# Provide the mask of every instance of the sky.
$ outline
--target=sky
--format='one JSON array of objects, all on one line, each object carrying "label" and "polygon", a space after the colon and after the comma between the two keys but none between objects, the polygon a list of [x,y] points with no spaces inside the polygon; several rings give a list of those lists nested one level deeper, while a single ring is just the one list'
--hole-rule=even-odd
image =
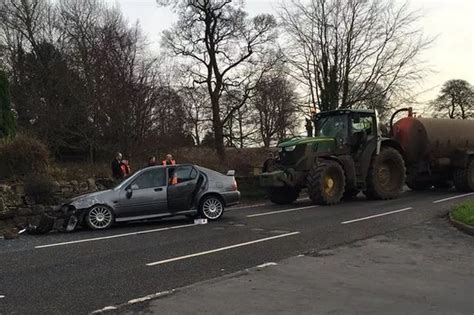
[{"label": "sky", "polygon": [[[422,15],[420,22],[427,37],[437,37],[431,46],[421,57],[429,66],[430,72],[418,85],[413,88],[419,103],[423,104],[436,97],[442,84],[449,79],[464,79],[474,85],[474,0],[408,0],[411,9],[420,11]],[[172,26],[178,17],[168,8],[158,7],[155,0],[107,0],[108,2],[118,4],[131,23],[138,20],[152,47],[159,49],[159,43],[162,31]],[[251,16],[261,13],[268,13],[275,14],[283,0],[245,0],[246,9]]]}]

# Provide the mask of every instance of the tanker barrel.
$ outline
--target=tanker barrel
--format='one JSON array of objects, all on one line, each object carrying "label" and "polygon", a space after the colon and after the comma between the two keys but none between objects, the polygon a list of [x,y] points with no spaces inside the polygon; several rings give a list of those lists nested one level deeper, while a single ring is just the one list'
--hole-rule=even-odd
[{"label": "tanker barrel", "polygon": [[405,117],[396,122],[393,127],[392,135],[395,140],[399,142],[404,151],[407,162],[412,163],[422,160],[428,159],[432,161],[438,160],[443,161],[442,165],[446,163],[446,158],[451,158],[456,150],[461,150],[470,148],[474,149],[474,120],[468,120],[439,119],[431,118],[423,118]]}]

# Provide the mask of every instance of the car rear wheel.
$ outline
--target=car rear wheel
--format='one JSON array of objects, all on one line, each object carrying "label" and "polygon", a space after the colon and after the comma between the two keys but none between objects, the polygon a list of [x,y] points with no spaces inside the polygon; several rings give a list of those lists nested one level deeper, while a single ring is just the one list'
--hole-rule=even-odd
[{"label": "car rear wheel", "polygon": [[207,196],[201,201],[199,209],[199,212],[201,216],[211,221],[219,219],[223,214],[224,210],[224,204],[222,200],[218,196],[210,195],[212,196]]},{"label": "car rear wheel", "polygon": [[85,217],[85,221],[88,227],[94,230],[103,230],[108,228],[113,225],[114,219],[114,215],[112,211],[109,207],[101,205],[96,205],[91,208],[88,212]]}]

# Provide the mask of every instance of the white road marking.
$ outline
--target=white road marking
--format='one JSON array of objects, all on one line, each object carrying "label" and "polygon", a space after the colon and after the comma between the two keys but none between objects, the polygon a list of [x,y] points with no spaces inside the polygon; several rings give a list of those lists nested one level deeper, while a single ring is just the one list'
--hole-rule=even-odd
[{"label": "white road marking", "polygon": [[164,264],[171,262],[182,260],[194,257],[201,256],[218,252],[236,248],[250,245],[258,243],[272,240],[276,239],[295,235],[301,232],[292,232],[288,233],[256,240],[242,243],[232,245],[215,249],[182,256],[172,258],[155,262],[147,263],[146,266],[154,266]]},{"label": "white road marking", "polygon": [[5,295],[0,295],[0,299],[6,298],[5,297]]},{"label": "white road marking", "polygon": [[257,268],[264,268],[270,266],[275,266],[278,264],[274,262],[267,262],[269,263],[265,263],[257,266]]},{"label": "white road marking", "polygon": [[290,212],[295,211],[303,210],[312,208],[316,208],[318,206],[316,206],[312,205],[314,206],[310,206],[295,208],[287,209],[261,213],[249,215],[247,215],[248,218],[255,217],[270,215],[275,214]]},{"label": "white road marking", "polygon": [[409,207],[405,208],[383,213],[360,218],[352,220],[341,222],[341,224],[348,224],[361,221],[379,217],[397,213],[407,211],[412,209],[412,207]]},{"label": "white road marking", "polygon": [[114,235],[102,237],[93,238],[77,240],[73,241],[50,244],[45,245],[35,246],[36,249],[52,247],[61,246],[80,243],[96,241],[123,237],[151,233],[177,229],[189,227],[196,226],[195,224],[185,224],[187,225],[182,225],[174,226],[163,228],[149,230],[127,233]]},{"label": "white road marking", "polygon": [[[271,203],[262,203],[260,204],[256,204],[252,205],[235,207],[231,207],[228,209],[225,210],[227,211],[238,210],[243,209],[247,209],[256,207],[271,206],[275,204]],[[304,197],[296,200],[297,202],[302,201],[309,200],[309,197]]]},{"label": "white road marking", "polygon": [[266,203],[260,203],[262,204],[257,204],[245,206],[236,207],[232,207],[226,210],[227,211],[236,210],[252,208],[257,207],[268,206],[272,204]]},{"label": "white road marking", "polygon": [[102,313],[106,311],[115,310],[117,310],[117,307],[113,306],[107,306],[103,308],[102,309],[96,310],[90,313],[93,314],[97,314]]},{"label": "white road marking", "polygon": [[455,199],[464,197],[472,195],[474,195],[474,192],[470,192],[472,193],[468,193],[464,194],[451,197],[438,200],[432,202],[434,203],[434,204]]},{"label": "white road marking", "polygon": [[120,304],[113,306],[107,306],[101,309],[93,311],[91,314],[99,314],[108,311],[112,310],[116,310],[121,307],[128,305],[131,305],[142,302],[152,299],[157,298],[171,294],[176,290],[173,289],[156,293],[144,296],[145,297],[136,298],[128,301],[128,302]]},{"label": "white road marking", "polygon": [[132,304],[140,303],[145,301],[163,296],[168,295],[174,292],[174,288],[173,290],[164,291],[152,294],[142,297],[133,299],[128,301],[127,304],[131,305]]}]

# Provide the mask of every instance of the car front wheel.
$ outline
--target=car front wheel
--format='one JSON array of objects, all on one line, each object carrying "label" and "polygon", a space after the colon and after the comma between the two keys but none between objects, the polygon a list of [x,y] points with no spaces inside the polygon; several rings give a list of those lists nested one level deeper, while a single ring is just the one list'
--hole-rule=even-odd
[{"label": "car front wheel", "polygon": [[219,197],[211,195],[213,196],[207,196],[201,201],[199,209],[199,212],[202,217],[207,219],[211,221],[219,219],[223,214],[224,210],[224,203]]},{"label": "car front wheel", "polygon": [[114,215],[112,211],[109,207],[101,205],[96,205],[91,208],[86,215],[85,220],[88,227],[95,230],[103,230],[109,228],[113,223],[114,219]]}]

